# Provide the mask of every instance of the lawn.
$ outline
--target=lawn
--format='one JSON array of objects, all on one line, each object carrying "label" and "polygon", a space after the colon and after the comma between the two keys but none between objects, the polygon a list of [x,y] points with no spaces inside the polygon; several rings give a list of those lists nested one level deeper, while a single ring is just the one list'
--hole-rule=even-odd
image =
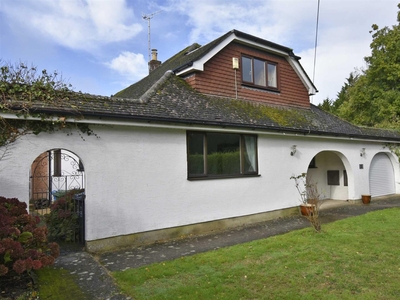
[{"label": "lawn", "polygon": [[77,300],[90,299],[79,287],[76,283],[76,278],[72,275],[66,270],[47,267],[37,271],[39,290],[40,299],[47,299],[68,300],[75,299]]},{"label": "lawn", "polygon": [[322,233],[316,233],[310,228],[295,231],[282,235],[182,258],[176,260],[118,272],[111,273],[123,291],[135,299],[400,299],[400,208],[394,208],[370,213],[324,225]]}]

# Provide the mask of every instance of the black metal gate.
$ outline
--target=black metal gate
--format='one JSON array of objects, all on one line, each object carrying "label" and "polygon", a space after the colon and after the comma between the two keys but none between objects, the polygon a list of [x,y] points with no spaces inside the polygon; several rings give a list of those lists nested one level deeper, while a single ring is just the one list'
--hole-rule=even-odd
[{"label": "black metal gate", "polygon": [[72,205],[67,206],[69,210],[78,217],[78,229],[73,239],[75,242],[84,243],[85,239],[85,230],[84,226],[85,222],[85,201],[84,170],[83,166],[78,157],[68,151],[59,149],[54,149],[41,154],[32,164],[30,180],[30,212],[42,216],[50,213],[50,206],[63,196],[73,194],[72,201]]}]

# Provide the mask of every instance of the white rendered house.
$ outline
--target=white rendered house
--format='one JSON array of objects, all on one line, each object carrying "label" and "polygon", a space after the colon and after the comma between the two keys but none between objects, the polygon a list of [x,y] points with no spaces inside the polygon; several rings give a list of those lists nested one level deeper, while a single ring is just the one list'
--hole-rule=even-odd
[{"label": "white rendered house", "polygon": [[[60,149],[76,158],[78,172],[84,173],[85,207],[85,240],[88,251],[104,251],[119,247],[137,245],[246,224],[295,213],[299,204],[297,191],[290,177],[305,172],[315,180],[326,199],[344,200],[359,200],[363,194],[370,194],[374,197],[400,193],[400,172],[398,158],[388,149],[387,144],[400,144],[400,134],[391,131],[357,127],[321,110],[309,102],[309,96],[317,91],[291,49],[233,30],[205,46],[193,45],[161,64],[155,56],[150,63],[151,73],[147,77],[120,92],[114,97],[92,97],[79,108],[84,118],[77,120],[69,117],[68,109],[46,112],[55,116],[66,116],[66,121],[87,124],[100,137],[88,136],[83,140],[78,134],[65,130],[49,134],[27,135],[16,141],[8,151],[8,157],[0,161],[0,195],[29,202],[32,164],[43,153]],[[17,118],[11,114],[2,114],[6,118]]]}]

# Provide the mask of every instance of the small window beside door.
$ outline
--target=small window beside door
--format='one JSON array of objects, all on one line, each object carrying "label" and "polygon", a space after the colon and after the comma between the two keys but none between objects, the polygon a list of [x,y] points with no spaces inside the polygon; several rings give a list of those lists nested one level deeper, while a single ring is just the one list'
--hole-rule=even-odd
[{"label": "small window beside door", "polygon": [[340,177],[339,170],[329,170],[328,169],[327,174],[328,185],[333,185],[335,186],[340,185]]}]

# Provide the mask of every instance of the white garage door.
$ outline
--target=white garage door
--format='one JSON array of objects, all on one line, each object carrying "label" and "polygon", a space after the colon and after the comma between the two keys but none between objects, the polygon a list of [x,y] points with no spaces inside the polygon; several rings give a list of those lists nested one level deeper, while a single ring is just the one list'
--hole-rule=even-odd
[{"label": "white garage door", "polygon": [[387,195],[395,193],[395,189],[394,172],[392,164],[388,156],[384,153],[379,153],[372,160],[370,169],[369,173],[370,191],[371,196],[380,196]]}]

